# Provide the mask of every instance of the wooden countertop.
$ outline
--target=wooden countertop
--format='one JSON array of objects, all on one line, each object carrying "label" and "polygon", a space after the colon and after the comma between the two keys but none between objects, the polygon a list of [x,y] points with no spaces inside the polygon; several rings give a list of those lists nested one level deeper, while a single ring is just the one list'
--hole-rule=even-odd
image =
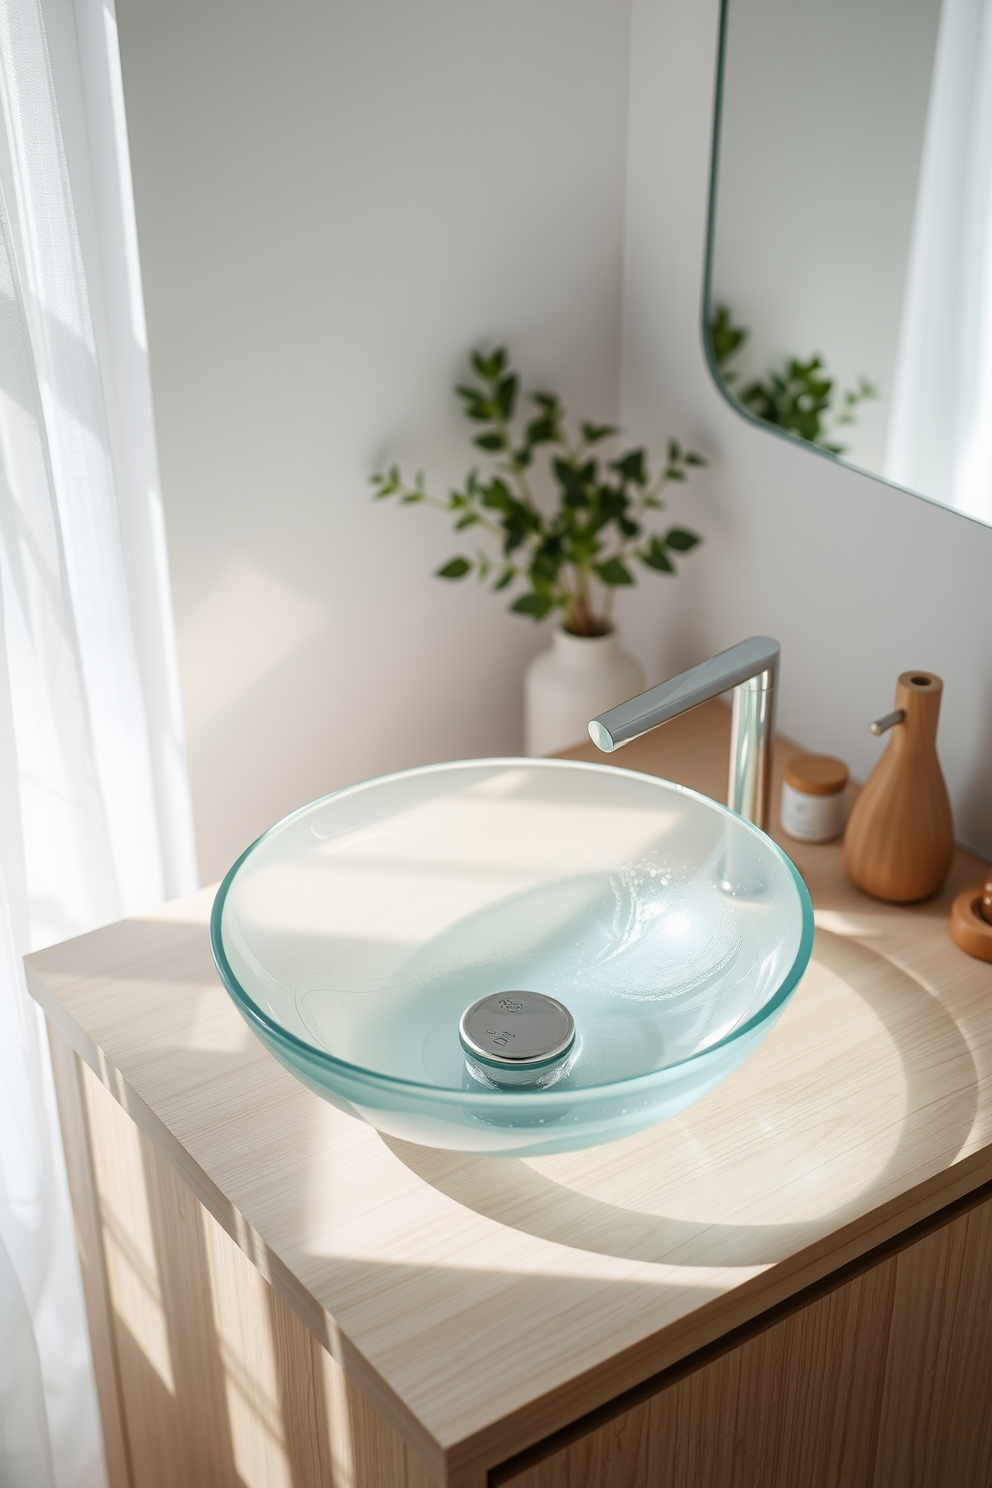
[{"label": "wooden countertop", "polygon": [[[863,897],[845,878],[840,845],[806,846],[781,838],[812,892],[817,929],[812,962],[786,1012],[756,1055],[709,1096],[665,1124],[603,1148],[523,1161],[425,1150],[382,1136],[309,1093],[267,1054],[241,1020],[215,975],[206,936],[212,889],[28,957],[29,986],[49,1018],[191,1185],[195,1193],[443,1483],[477,1483],[482,1468],[503,1461],[992,1179],[992,967],[970,959],[950,941],[946,919],[953,894],[982,875],[977,859],[959,850],[946,890],[921,908],[891,908]],[[626,748],[617,762],[665,775],[724,799],[730,712],[713,702]],[[775,801],[791,745],[779,741]],[[594,758],[591,744],[568,753]]]}]

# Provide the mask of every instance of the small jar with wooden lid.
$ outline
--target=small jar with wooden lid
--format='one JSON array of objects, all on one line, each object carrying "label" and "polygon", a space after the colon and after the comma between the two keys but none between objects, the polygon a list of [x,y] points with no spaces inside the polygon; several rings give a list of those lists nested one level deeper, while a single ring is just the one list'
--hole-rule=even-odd
[{"label": "small jar with wooden lid", "polygon": [[795,839],[810,842],[827,842],[839,837],[844,829],[848,769],[841,760],[826,755],[800,754],[793,757],[786,769],[781,806],[781,823],[783,831]]}]

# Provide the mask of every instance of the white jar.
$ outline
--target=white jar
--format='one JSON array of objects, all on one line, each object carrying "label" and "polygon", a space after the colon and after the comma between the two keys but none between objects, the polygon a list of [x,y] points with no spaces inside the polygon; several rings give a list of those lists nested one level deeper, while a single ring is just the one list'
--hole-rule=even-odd
[{"label": "white jar", "polygon": [[617,631],[598,637],[577,636],[560,628],[555,632],[552,647],[531,660],[525,679],[525,753],[534,757],[588,741],[588,721],[645,690],[645,677],[639,662],[622,649]]},{"label": "white jar", "polygon": [[781,811],[782,830],[793,838],[810,842],[826,842],[839,837],[844,829],[848,770],[843,762],[833,757],[823,755],[799,754],[789,761],[783,784]]}]

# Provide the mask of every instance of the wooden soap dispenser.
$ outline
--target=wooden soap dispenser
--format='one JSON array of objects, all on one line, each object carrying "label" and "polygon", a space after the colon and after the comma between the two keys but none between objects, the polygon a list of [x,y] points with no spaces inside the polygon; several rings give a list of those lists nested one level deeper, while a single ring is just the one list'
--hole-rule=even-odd
[{"label": "wooden soap dispenser", "polygon": [[872,731],[879,734],[891,729],[891,741],[871,773],[852,810],[844,839],[845,864],[850,878],[860,888],[876,898],[897,903],[917,901],[929,897],[941,887],[950,868],[953,854],[953,829],[949,799],[936,752],[936,734],[943,683],[938,676],[921,670],[901,673],[896,684],[896,710],[872,725]]}]

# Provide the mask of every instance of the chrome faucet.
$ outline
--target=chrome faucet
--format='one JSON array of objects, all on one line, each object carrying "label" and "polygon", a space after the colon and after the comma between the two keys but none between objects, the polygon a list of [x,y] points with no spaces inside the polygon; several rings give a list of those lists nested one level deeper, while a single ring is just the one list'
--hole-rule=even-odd
[{"label": "chrome faucet", "polygon": [[695,667],[600,715],[588,724],[590,737],[600,750],[609,753],[679,715],[733,688],[733,701],[728,800],[729,808],[767,832],[770,820],[772,759],[775,722],[775,699],[780,651],[779,642],[768,637],[753,637],[727,649]]}]

